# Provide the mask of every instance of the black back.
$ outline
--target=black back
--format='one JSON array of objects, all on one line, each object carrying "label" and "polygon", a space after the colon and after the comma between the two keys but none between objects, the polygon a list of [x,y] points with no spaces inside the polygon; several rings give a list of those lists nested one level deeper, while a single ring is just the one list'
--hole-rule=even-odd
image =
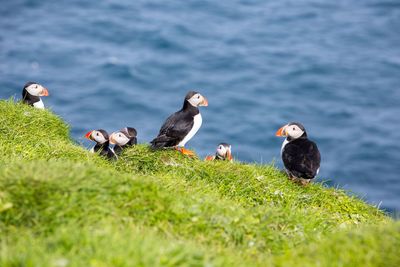
[{"label": "black back", "polygon": [[192,128],[194,124],[194,116],[199,114],[199,109],[191,105],[187,100],[197,92],[189,92],[185,98],[184,104],[182,109],[168,117],[162,126],[157,137],[151,141],[152,148],[155,149],[167,147],[172,147],[178,145],[185,137],[189,133]]},{"label": "black back", "polygon": [[317,175],[317,171],[320,166],[321,158],[320,153],[316,144],[308,139],[304,137],[292,141],[286,144],[282,152],[282,159],[285,167],[289,174],[297,178],[309,179],[313,179]]}]

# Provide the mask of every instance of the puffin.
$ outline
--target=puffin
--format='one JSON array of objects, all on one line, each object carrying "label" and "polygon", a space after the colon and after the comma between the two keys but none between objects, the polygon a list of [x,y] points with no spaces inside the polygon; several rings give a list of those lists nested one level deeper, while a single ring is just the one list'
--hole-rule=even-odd
[{"label": "puffin", "polygon": [[199,106],[208,106],[208,100],[198,92],[194,91],[189,91],[185,97],[183,107],[178,111],[168,117],[162,126],[157,137],[151,141],[151,149],[174,148],[188,156],[195,156],[194,152],[184,148],[186,144],[199,130],[202,124],[202,117],[199,110]]},{"label": "puffin", "polygon": [[90,151],[93,153],[99,153],[100,155],[109,159],[116,159],[116,155],[115,154],[109,147],[109,137],[108,133],[104,130],[102,129],[98,129],[100,130],[93,130],[88,132],[85,136],[88,139],[96,142],[96,144]]},{"label": "puffin", "polygon": [[297,122],[292,122],[283,126],[276,132],[276,136],[282,137],[286,137],[282,145],[281,152],[282,161],[283,161],[286,172],[290,179],[303,185],[308,184],[319,172],[321,160],[321,156],[317,144],[308,139],[307,133],[303,125]]},{"label": "puffin", "polygon": [[220,160],[227,160],[231,162],[233,161],[231,150],[231,145],[226,143],[220,143],[217,148],[216,151],[215,155],[211,155],[207,156],[205,160],[207,161]]},{"label": "puffin", "polygon": [[114,145],[114,149],[113,150],[116,155],[119,156],[125,148],[133,146],[137,144],[137,132],[135,128],[129,127],[125,127],[119,131],[112,133],[109,138],[110,144]]},{"label": "puffin", "polygon": [[43,101],[41,100],[41,96],[48,96],[49,94],[47,88],[35,82],[27,82],[23,88],[22,95],[22,102],[29,105],[39,109],[44,109],[45,107]]}]

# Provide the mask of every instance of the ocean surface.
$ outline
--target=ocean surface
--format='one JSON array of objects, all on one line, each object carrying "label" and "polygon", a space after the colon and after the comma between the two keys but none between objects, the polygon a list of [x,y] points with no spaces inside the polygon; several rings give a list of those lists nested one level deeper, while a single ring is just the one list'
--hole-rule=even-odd
[{"label": "ocean surface", "polygon": [[198,134],[187,144],[202,156],[213,153],[219,142],[231,142],[235,159],[247,162],[268,163],[272,162],[281,167],[280,148],[283,140],[274,136],[279,127],[291,121],[298,121],[304,124],[311,139],[318,143],[322,156],[322,167],[318,180],[350,191],[392,213],[400,212],[400,0],[333,1],[313,0],[239,0],[203,1],[101,0],[97,1],[3,0],[0,6],[0,98],[20,97],[23,85],[32,79],[48,87],[51,96],[44,99],[45,104],[70,123],[73,139],[85,146],[90,146],[83,137],[87,131],[100,128],[113,131],[129,125],[138,129],[139,142],[146,143],[156,136],[161,125],[168,115],[180,109],[187,90],[196,89],[209,99],[209,107],[202,109],[203,125]]}]

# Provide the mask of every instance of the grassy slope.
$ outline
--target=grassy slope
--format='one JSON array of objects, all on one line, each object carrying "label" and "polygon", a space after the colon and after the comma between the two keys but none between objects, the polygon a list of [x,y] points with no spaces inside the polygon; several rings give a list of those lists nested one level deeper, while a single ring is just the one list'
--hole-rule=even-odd
[{"label": "grassy slope", "polygon": [[110,163],[74,144],[69,137],[68,127],[51,112],[38,110],[8,101],[0,101],[0,238],[0,266],[201,266],[205,265],[220,266],[292,266],[301,262],[301,266],[400,266],[400,258],[394,248],[400,245],[400,226],[376,209],[353,197],[347,196],[344,192],[317,184],[306,187],[300,187],[290,182],[275,167],[221,162],[205,162],[187,159],[174,151],[151,152],[145,144],[126,151],[119,161]]}]

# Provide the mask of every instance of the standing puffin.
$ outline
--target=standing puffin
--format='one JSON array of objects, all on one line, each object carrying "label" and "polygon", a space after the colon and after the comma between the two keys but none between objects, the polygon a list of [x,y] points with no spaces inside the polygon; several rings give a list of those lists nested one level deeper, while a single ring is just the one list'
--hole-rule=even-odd
[{"label": "standing puffin", "polygon": [[233,161],[231,150],[231,145],[226,143],[220,143],[217,148],[216,153],[216,154],[211,156],[207,156],[205,160],[207,161],[220,160],[227,160],[231,162]]},{"label": "standing puffin", "polygon": [[22,93],[22,102],[36,108],[43,109],[45,108],[43,103],[40,97],[43,96],[48,96],[49,94],[47,89],[43,86],[37,83],[33,82],[28,82],[24,87]]},{"label": "standing puffin", "polygon": [[111,159],[116,159],[116,155],[114,153],[109,147],[109,136],[107,132],[104,130],[100,129],[98,130],[94,130],[89,132],[84,136],[88,139],[96,142],[96,144],[90,151],[93,153],[98,153],[102,156]]},{"label": "standing puffin", "polygon": [[208,106],[208,100],[198,92],[190,91],[185,97],[182,109],[169,116],[162,126],[157,137],[151,141],[151,148],[156,149],[174,147],[180,152],[189,156],[194,156],[194,152],[184,148],[185,144],[197,133],[202,124],[202,119],[198,106]]},{"label": "standing puffin", "polygon": [[296,122],[292,122],[282,127],[276,132],[276,136],[285,137],[286,138],[282,145],[281,154],[284,165],[289,178],[304,185],[307,184],[318,174],[320,166],[321,158],[317,145],[312,141],[307,138],[306,130],[302,124]]},{"label": "standing puffin", "polygon": [[114,148],[114,152],[117,156],[121,154],[124,148],[133,146],[137,144],[137,132],[135,128],[127,127],[119,131],[112,133],[109,139],[110,143],[111,144],[115,145]]}]

